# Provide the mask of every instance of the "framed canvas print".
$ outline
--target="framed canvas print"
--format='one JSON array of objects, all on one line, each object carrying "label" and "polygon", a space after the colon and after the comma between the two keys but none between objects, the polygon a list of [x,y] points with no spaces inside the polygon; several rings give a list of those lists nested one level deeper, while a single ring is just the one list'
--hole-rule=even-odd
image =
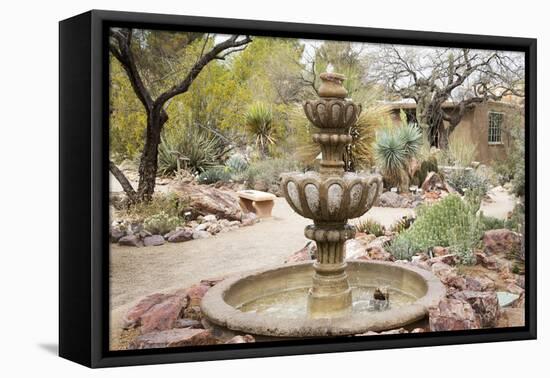
[{"label": "framed canvas print", "polygon": [[92,11],[60,22],[60,356],[88,366],[96,367],[529,339],[536,338],[536,118],[536,43],[534,39],[103,11]]}]

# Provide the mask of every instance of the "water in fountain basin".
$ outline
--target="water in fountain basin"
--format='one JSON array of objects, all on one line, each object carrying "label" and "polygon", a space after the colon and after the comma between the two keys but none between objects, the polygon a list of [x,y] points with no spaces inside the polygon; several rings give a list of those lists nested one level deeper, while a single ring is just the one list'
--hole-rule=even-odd
[{"label": "water in fountain basin", "polygon": [[[309,288],[305,287],[275,293],[257,298],[243,304],[237,308],[243,312],[254,312],[268,315],[278,318],[288,318],[305,317],[307,314],[307,300]],[[390,288],[386,291],[389,293],[389,306],[385,306],[384,301],[377,301],[373,299],[373,295],[376,288],[375,286],[357,286],[352,288],[352,313],[359,313],[377,311],[384,311],[390,309],[398,308],[414,302],[417,298],[409,294],[394,288]]]}]

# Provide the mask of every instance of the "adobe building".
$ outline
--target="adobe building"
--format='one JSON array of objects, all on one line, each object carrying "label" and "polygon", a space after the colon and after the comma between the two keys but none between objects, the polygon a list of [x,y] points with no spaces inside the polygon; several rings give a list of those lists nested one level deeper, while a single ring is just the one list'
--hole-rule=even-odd
[{"label": "adobe building", "polygon": [[[459,134],[476,145],[477,152],[476,161],[487,164],[503,158],[511,141],[510,130],[513,125],[518,124],[524,125],[523,110],[523,106],[512,102],[496,101],[487,101],[467,108],[463,118],[455,129],[453,134]],[[405,112],[408,122],[416,124],[416,103],[407,101],[400,101],[386,103],[390,110],[392,121],[396,126],[400,124],[400,114],[401,110]],[[448,113],[452,113],[453,108],[457,106],[454,102],[447,102],[442,106]],[[446,127],[448,123],[444,121]]]}]

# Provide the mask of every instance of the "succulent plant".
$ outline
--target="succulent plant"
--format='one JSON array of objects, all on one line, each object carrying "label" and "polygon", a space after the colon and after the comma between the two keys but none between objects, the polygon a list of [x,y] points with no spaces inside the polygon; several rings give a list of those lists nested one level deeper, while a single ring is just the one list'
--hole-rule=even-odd
[{"label": "succulent plant", "polygon": [[355,225],[357,232],[362,232],[362,233],[375,235],[376,237],[383,236],[385,231],[385,227],[378,222],[377,222],[371,219],[366,219],[368,220],[364,220],[360,221]]},{"label": "succulent plant", "polygon": [[390,251],[397,249],[401,251],[404,245],[408,245],[409,249],[415,252],[426,252],[436,246],[451,247],[455,249],[462,263],[470,263],[473,253],[472,249],[482,236],[483,229],[480,221],[470,205],[466,203],[457,195],[449,195],[437,203],[430,205],[422,205],[417,212],[417,218],[410,228],[398,235],[390,247]]}]

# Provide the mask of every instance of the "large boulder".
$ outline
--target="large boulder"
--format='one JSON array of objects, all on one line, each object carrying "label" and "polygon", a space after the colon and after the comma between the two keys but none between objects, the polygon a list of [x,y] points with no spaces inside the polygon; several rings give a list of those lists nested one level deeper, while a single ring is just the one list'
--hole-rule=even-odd
[{"label": "large boulder", "polygon": [[187,299],[184,295],[178,294],[169,294],[155,293],[144,298],[128,311],[123,320],[123,325],[125,329],[140,327],[141,334],[155,331],[159,331],[169,329],[175,327],[176,322],[187,303]]},{"label": "large boulder", "polygon": [[237,194],[235,191],[223,188],[217,188],[206,185],[182,185],[180,188],[184,197],[188,198],[190,202],[190,206],[196,214],[206,216],[213,215],[219,219],[241,220],[242,212]]},{"label": "large boulder", "polygon": [[482,239],[485,253],[490,256],[498,254],[503,255],[513,254],[514,255],[519,254],[521,250],[521,235],[508,229],[497,229],[491,230],[485,232]]},{"label": "large boulder", "polygon": [[166,295],[161,293],[156,293],[150,295],[146,297],[141,300],[127,312],[123,319],[123,325],[126,329],[134,327],[141,325],[141,316],[150,309],[150,308],[159,303],[164,299],[165,299]]},{"label": "large boulder", "polygon": [[476,329],[480,328],[480,320],[471,306],[467,301],[453,298],[445,298],[436,306],[429,309],[429,323],[430,331],[446,331],[459,330]]},{"label": "large boulder", "polygon": [[212,345],[217,343],[216,339],[212,337],[210,331],[203,329],[179,328],[167,330],[147,333],[137,337],[136,339],[129,344],[129,349],[140,349],[163,348],[203,345]]},{"label": "large boulder", "polygon": [[493,291],[487,291],[483,292],[466,290],[466,291],[458,292],[453,295],[453,298],[463,300],[468,302],[479,317],[481,327],[486,328],[491,328],[497,325],[499,314],[499,304],[497,294]]},{"label": "large boulder", "polygon": [[160,331],[174,328],[177,320],[180,316],[183,309],[187,303],[187,299],[181,295],[167,295],[161,302],[154,305],[141,316],[141,333],[143,334],[155,331]]}]

